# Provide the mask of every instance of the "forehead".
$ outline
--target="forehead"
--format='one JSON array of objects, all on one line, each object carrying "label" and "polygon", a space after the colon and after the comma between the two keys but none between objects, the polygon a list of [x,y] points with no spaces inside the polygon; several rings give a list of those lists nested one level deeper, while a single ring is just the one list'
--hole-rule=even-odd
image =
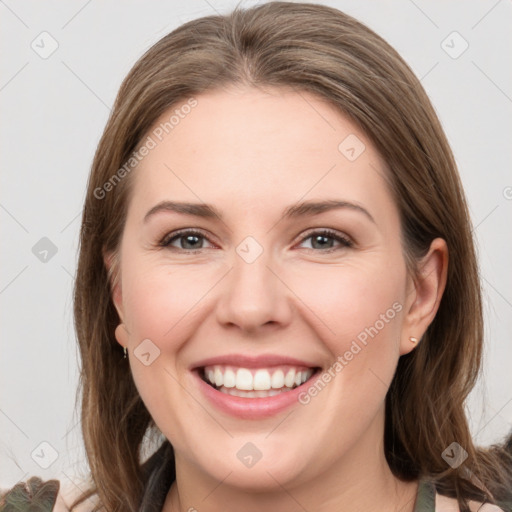
[{"label": "forehead", "polygon": [[389,202],[390,196],[384,179],[385,163],[364,133],[352,122],[326,101],[309,92],[278,88],[262,90],[233,87],[197,95],[194,104],[187,100],[175,105],[161,116],[146,136],[151,138],[153,147],[137,166],[134,178],[134,205],[174,199],[220,203],[221,208],[243,206],[245,211],[280,203],[291,203],[304,199],[344,197],[348,195],[354,201]]}]

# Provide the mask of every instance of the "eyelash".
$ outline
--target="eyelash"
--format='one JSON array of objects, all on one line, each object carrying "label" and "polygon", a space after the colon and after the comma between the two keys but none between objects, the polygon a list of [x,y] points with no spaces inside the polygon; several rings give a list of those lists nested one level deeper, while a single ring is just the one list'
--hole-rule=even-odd
[{"label": "eyelash", "polygon": [[[331,229],[326,228],[311,231],[301,238],[300,243],[301,243],[315,236],[322,236],[333,239],[336,241],[341,243],[341,247],[334,247],[326,249],[322,249],[306,248],[310,251],[326,253],[330,253],[341,249],[354,247],[353,241]],[[184,229],[166,235],[160,242],[158,246],[188,253],[197,253],[202,251],[206,248],[188,250],[169,246],[172,242],[188,235],[196,236],[207,240],[212,243],[204,233],[200,231],[192,229]]]}]

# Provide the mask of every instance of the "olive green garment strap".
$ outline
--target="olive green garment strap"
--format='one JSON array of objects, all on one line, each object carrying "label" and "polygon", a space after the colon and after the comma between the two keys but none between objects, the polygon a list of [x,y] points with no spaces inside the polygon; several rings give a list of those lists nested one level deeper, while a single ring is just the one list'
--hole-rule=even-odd
[{"label": "olive green garment strap", "polygon": [[435,512],[435,502],[436,490],[434,484],[431,482],[423,480],[420,480],[419,484],[414,512]]}]

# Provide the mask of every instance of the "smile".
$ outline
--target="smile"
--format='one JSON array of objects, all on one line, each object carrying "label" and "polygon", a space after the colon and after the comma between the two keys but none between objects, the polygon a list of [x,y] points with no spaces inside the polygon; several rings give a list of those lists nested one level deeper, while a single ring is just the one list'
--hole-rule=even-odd
[{"label": "smile", "polygon": [[200,369],[200,376],[207,383],[222,393],[234,396],[249,398],[258,398],[269,397],[292,390],[309,380],[316,371],[312,368],[284,365],[271,368],[247,368],[224,365],[210,365]]}]

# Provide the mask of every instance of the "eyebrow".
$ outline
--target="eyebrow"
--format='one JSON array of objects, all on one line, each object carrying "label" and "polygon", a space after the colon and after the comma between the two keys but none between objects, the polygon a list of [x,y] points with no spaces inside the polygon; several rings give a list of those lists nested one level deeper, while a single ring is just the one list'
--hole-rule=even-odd
[{"label": "eyebrow", "polygon": [[[365,208],[358,204],[342,200],[327,200],[323,201],[305,201],[291,206],[285,209],[282,214],[283,219],[290,219],[316,215],[328,211],[338,209],[348,209],[362,213],[375,224],[376,222],[372,216]],[[197,203],[166,201],[162,201],[148,211],[144,218],[144,222],[157,213],[162,212],[171,212],[204,218],[214,218],[223,219],[222,213],[212,205],[205,203]]]}]

